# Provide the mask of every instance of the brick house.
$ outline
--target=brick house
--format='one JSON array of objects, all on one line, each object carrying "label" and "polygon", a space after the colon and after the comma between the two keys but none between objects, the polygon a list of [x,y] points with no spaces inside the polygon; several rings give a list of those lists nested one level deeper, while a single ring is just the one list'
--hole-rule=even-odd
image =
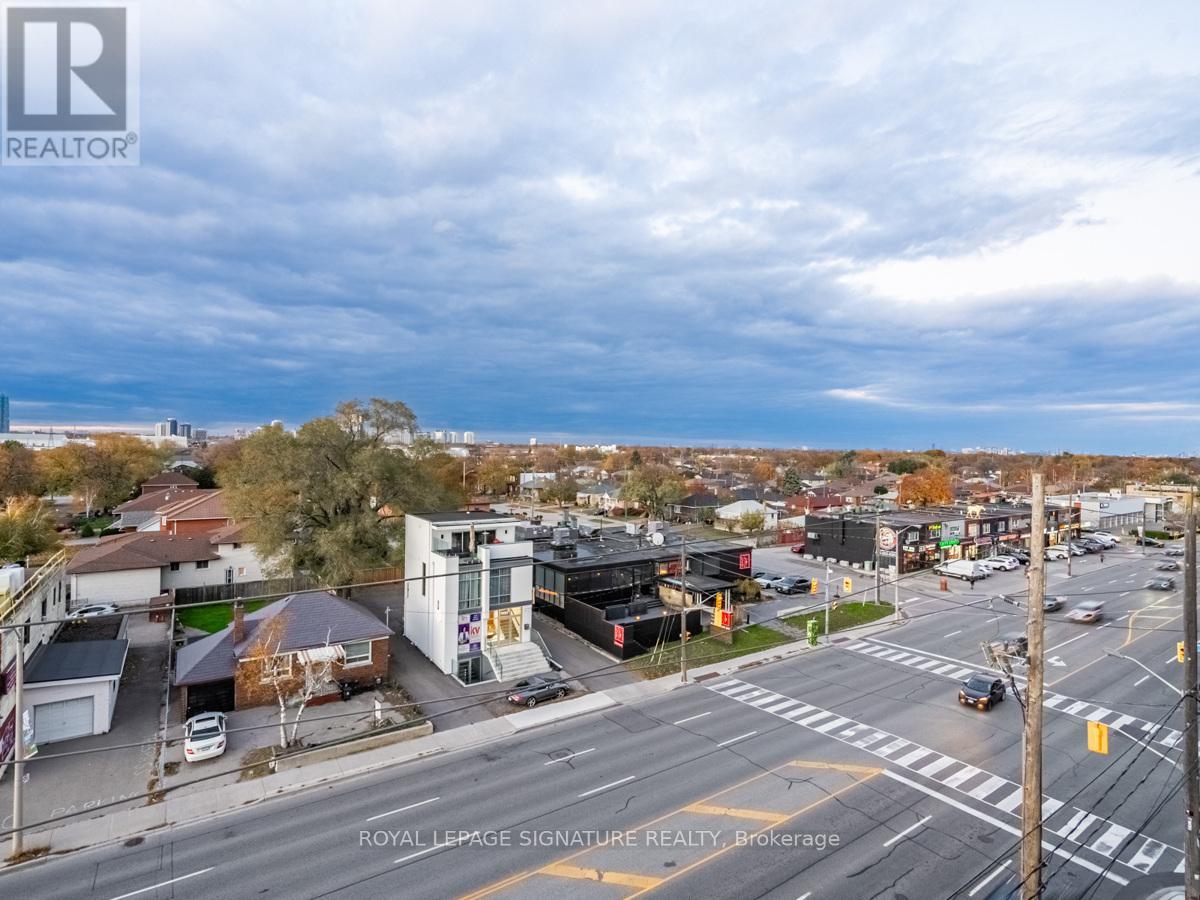
[{"label": "brick house", "polygon": [[174,535],[201,534],[230,524],[232,520],[227,505],[224,491],[220,489],[197,491],[190,495],[162,508],[157,511],[160,522],[159,530]]},{"label": "brick house", "polygon": [[332,678],[309,703],[337,698],[339,682],[367,685],[381,684],[388,676],[390,629],[360,606],[324,591],[311,591],[292,595],[247,614],[241,604],[235,604],[233,621],[226,628],[181,648],[176,655],[174,684],[181,689],[180,707],[186,717],[201,712],[234,710],[277,703],[273,673],[280,673],[286,695],[303,689],[306,667],[320,668],[328,660],[333,659]]}]

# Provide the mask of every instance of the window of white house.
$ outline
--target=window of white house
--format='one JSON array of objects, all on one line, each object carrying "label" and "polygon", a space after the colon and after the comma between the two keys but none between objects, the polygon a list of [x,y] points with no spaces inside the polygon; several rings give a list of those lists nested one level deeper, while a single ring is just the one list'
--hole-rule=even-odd
[{"label": "window of white house", "polygon": [[478,568],[474,570],[460,573],[458,580],[458,606],[461,611],[481,606],[481,572]]},{"label": "window of white house", "polygon": [[180,563],[176,562],[172,562],[170,565],[170,571],[180,571]]},{"label": "window of white house", "polygon": [[277,678],[289,678],[292,673],[292,654],[283,654],[266,658],[263,663],[262,670],[262,681],[269,682]]},{"label": "window of white house", "polygon": [[491,570],[489,580],[489,605],[495,605],[511,602],[511,571],[507,569]]},{"label": "window of white house", "polygon": [[369,663],[371,660],[371,641],[363,641],[361,642],[347,643],[343,645],[345,655],[344,662],[344,666],[351,666]]},{"label": "window of white house", "polygon": [[238,577],[244,577],[246,573],[246,567],[237,567],[237,573]]},{"label": "window of white house", "polygon": [[203,561],[199,561],[195,564],[197,569],[207,569],[209,565],[209,561],[205,560]]}]

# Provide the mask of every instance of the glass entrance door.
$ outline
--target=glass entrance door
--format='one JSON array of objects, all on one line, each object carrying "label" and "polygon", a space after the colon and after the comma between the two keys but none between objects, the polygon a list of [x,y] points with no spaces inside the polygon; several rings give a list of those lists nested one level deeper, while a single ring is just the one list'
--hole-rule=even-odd
[{"label": "glass entrance door", "polygon": [[487,633],[488,644],[493,646],[506,643],[517,642],[522,639],[523,615],[523,606],[490,611],[488,620]]}]

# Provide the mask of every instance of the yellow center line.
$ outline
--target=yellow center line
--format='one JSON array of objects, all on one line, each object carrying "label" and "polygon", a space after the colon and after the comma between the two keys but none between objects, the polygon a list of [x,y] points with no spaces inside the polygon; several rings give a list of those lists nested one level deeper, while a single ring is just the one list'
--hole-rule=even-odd
[{"label": "yellow center line", "polygon": [[[1177,615],[1166,620],[1163,624],[1143,632],[1136,637],[1132,637],[1132,626],[1134,618],[1140,613],[1155,608],[1151,606],[1137,612],[1130,616],[1127,638],[1121,646],[1122,649],[1139,640],[1161,629],[1170,622],[1179,619],[1182,615]],[[1045,683],[1045,687],[1051,687],[1070,677],[1075,675],[1102,660],[1108,658],[1107,654],[1104,654],[1072,671],[1067,673],[1056,679]]]},{"label": "yellow center line", "polygon": [[726,807],[711,804],[697,803],[683,808],[681,811],[720,816],[726,816],[756,820],[779,824],[786,818],[786,814],[746,808]]},{"label": "yellow center line", "polygon": [[[559,867],[589,852],[606,847],[610,843],[606,838],[595,845],[583,848],[562,858],[554,863],[520,872],[462,896],[461,900],[475,900],[492,895],[528,879],[547,869]],[[804,765],[804,761],[794,761],[750,777],[701,798],[692,805],[700,805],[761,779],[775,774],[791,765]],[[663,814],[631,830],[644,831],[686,810],[686,806]],[[869,769],[865,776],[842,789],[827,795],[816,803],[823,802],[882,772],[882,768]],[[787,821],[811,808],[815,803],[782,820]],[[693,865],[674,873],[673,877],[695,866]],[[714,857],[710,855],[700,862]],[[754,833],[760,833],[771,826]]]},{"label": "yellow center line", "polygon": [[540,870],[540,874],[574,879],[595,881],[601,883],[618,885],[646,890],[657,886],[664,879],[655,877],[623,872],[604,871],[561,864],[552,864]]}]

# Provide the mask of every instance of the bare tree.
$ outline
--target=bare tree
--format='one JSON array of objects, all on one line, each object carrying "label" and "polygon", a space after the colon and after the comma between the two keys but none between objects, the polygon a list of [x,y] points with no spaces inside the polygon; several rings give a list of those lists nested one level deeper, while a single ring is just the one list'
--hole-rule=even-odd
[{"label": "bare tree", "polygon": [[[315,661],[310,658],[301,659],[303,652],[280,651],[283,637],[283,623],[279,617],[274,617],[261,625],[253,645],[252,658],[257,658],[261,668],[261,678],[272,685],[279,708],[279,725],[280,747],[286,749],[295,746],[302,716],[309,702],[324,687],[333,683],[334,653],[327,653]],[[296,709],[288,733],[287,711],[289,707]],[[324,649],[329,650],[328,635]],[[293,671],[299,662],[299,673]]]}]

